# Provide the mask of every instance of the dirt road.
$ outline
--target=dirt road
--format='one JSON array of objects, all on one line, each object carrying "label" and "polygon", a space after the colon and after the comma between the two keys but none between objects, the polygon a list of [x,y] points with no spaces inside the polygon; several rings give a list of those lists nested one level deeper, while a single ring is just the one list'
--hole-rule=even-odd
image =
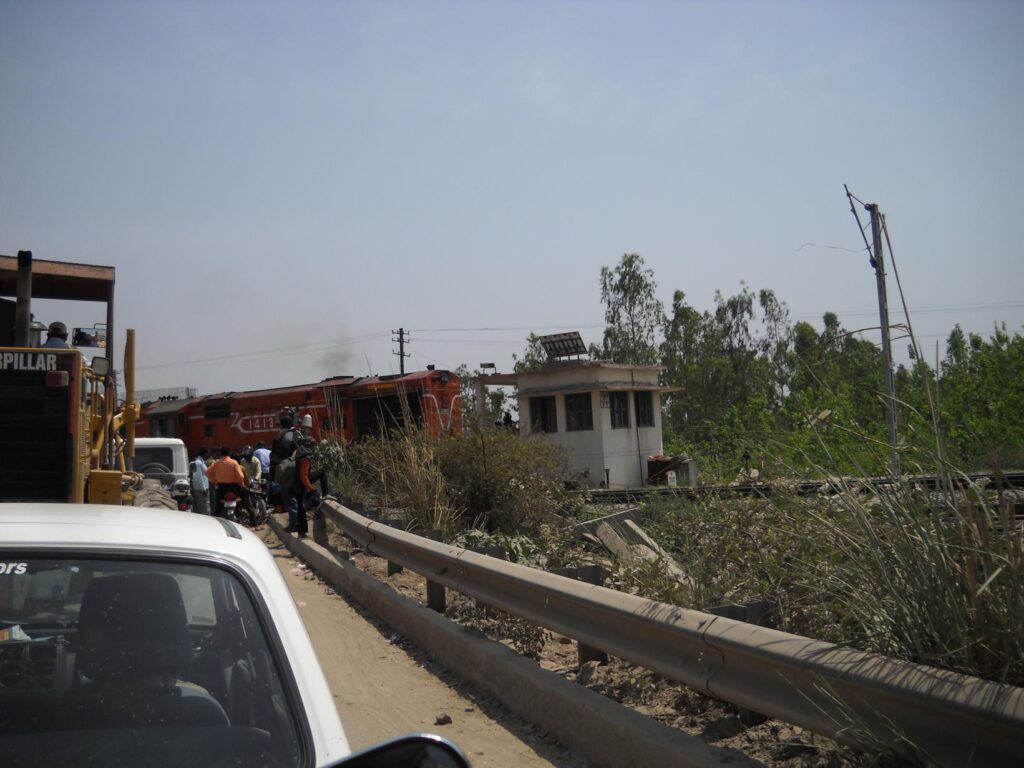
[{"label": "dirt road", "polygon": [[[294,559],[267,528],[262,536],[278,563],[301,614],[334,697],[352,748],[359,749],[389,738],[411,732],[433,732],[451,739],[464,750],[475,768],[506,766],[583,768],[585,763],[536,733],[535,729],[509,713],[497,702],[479,699],[453,676],[334,591]],[[436,724],[445,714],[452,720],[449,724]]]}]

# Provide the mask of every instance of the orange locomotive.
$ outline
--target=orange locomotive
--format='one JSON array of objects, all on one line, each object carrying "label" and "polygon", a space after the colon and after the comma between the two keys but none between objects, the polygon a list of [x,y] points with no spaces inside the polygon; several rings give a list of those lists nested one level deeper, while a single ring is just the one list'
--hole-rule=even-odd
[{"label": "orange locomotive", "polygon": [[279,430],[278,415],[286,408],[294,410],[300,421],[309,414],[313,426],[307,430],[314,440],[333,438],[349,442],[413,422],[437,431],[461,431],[460,385],[458,376],[450,371],[429,370],[399,375],[368,377],[335,377],[310,385],[243,392],[226,392],[188,399],[149,403],[143,406],[137,435],[182,438],[192,455],[202,446],[236,449],[262,441],[269,447]]}]

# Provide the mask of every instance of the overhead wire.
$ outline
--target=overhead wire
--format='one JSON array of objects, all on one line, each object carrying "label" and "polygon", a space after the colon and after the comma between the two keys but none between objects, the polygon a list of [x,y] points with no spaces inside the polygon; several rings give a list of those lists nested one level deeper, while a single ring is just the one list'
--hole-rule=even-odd
[{"label": "overhead wire", "polygon": [[342,346],[346,346],[363,342],[388,335],[380,332],[342,339],[329,340],[289,346],[186,360],[181,360],[136,367],[136,370],[152,370],[164,368],[227,362],[251,362],[264,360],[281,359],[319,352]]}]

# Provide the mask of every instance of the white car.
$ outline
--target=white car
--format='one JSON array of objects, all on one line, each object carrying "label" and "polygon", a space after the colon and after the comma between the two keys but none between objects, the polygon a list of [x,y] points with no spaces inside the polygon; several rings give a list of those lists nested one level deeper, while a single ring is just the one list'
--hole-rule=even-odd
[{"label": "white car", "polygon": [[458,750],[434,737],[412,736],[344,759],[351,752],[330,693],[299,614],[276,563],[261,540],[242,527],[218,518],[170,511],[96,505],[0,504],[0,761],[6,766],[125,768],[196,766],[278,767],[349,766],[468,766]]},{"label": "white car", "polygon": [[329,691],[292,598],[272,556],[261,541],[243,528],[212,517],[113,506],[4,504],[0,506],[0,754],[5,765],[200,766],[212,765],[326,766],[349,754],[349,747]]}]

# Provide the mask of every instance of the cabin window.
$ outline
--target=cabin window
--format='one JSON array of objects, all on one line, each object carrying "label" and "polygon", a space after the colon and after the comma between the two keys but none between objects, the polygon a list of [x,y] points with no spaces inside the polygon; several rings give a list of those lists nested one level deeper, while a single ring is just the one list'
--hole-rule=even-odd
[{"label": "cabin window", "polygon": [[635,406],[637,425],[639,427],[655,427],[653,403],[653,397],[651,392],[645,392],[639,391],[635,393]]},{"label": "cabin window", "polygon": [[231,414],[231,407],[229,403],[223,403],[221,404],[204,406],[204,418],[209,419],[222,419],[229,418]]},{"label": "cabin window", "polygon": [[629,400],[627,392],[610,392],[609,396],[611,415],[611,427],[614,429],[630,427],[629,410]]},{"label": "cabin window", "polygon": [[530,415],[531,431],[537,433],[557,433],[557,420],[555,400],[553,396],[530,398]]},{"label": "cabin window", "polygon": [[588,431],[593,430],[592,400],[590,392],[580,394],[570,394],[565,396],[566,420],[566,431]]}]

